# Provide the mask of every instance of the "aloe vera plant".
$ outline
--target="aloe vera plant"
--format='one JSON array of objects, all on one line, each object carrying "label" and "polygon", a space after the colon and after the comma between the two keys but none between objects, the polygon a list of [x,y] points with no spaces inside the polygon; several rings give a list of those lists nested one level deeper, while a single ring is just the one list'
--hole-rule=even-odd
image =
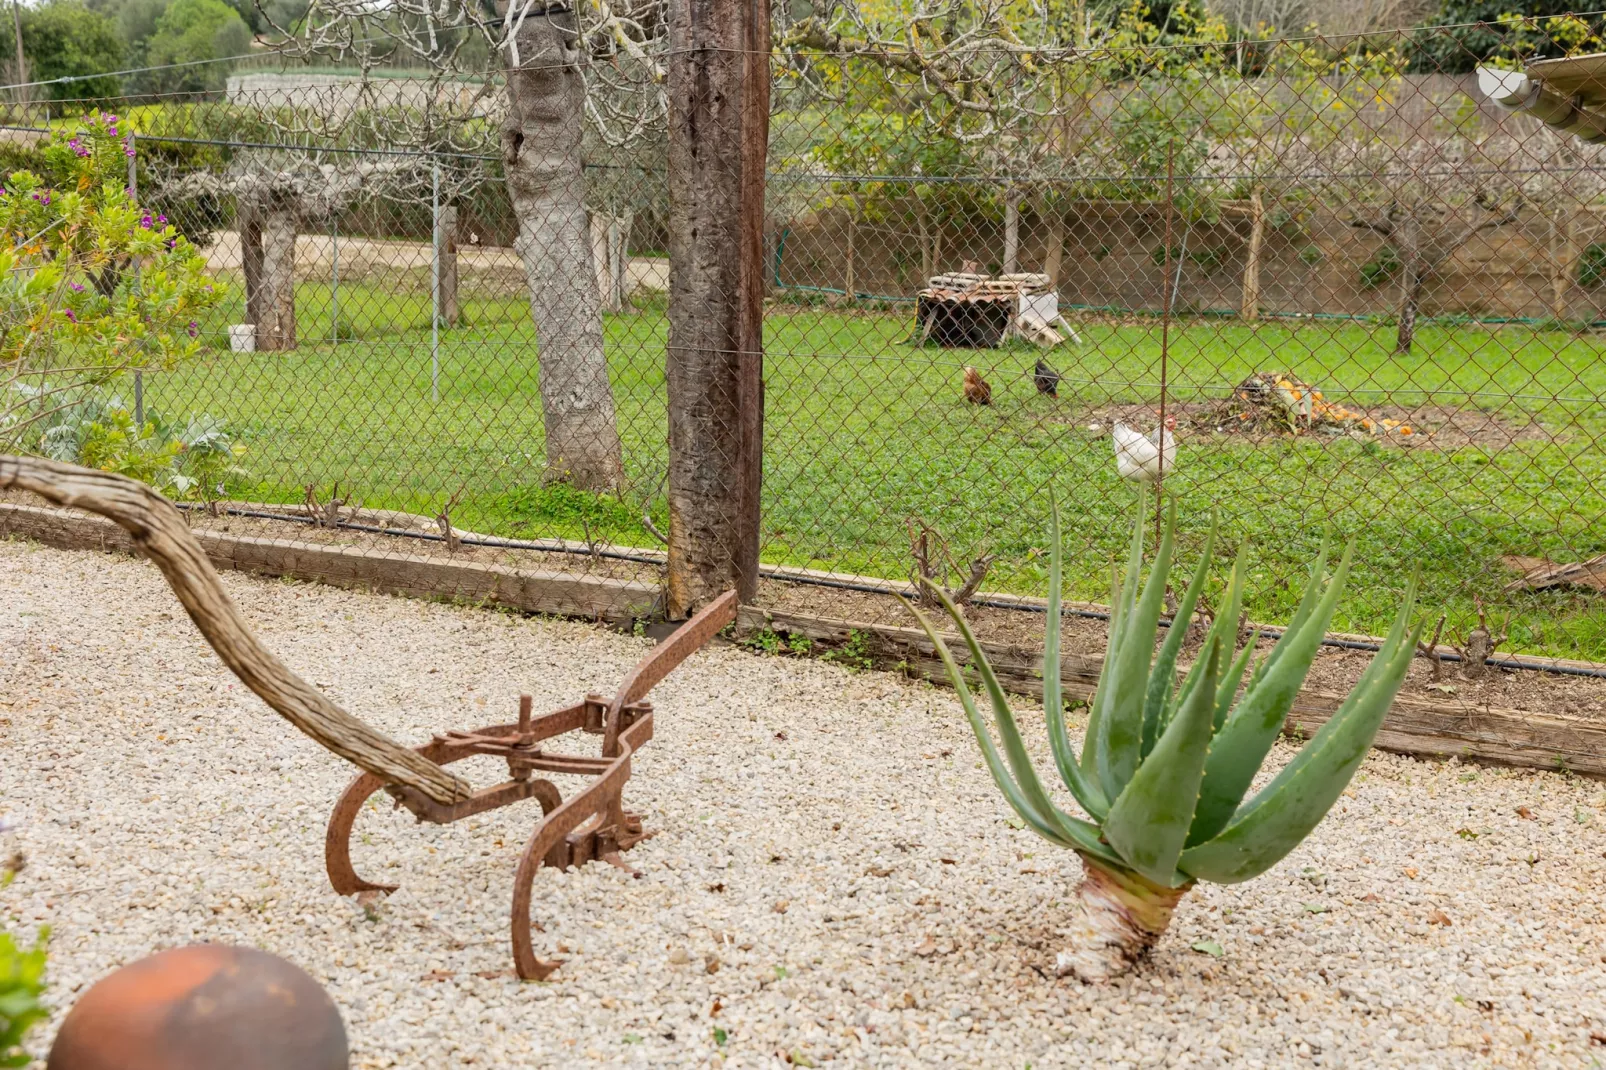
[{"label": "aloe vera plant", "polygon": [[1408,631],[1415,595],[1414,581],[1382,646],[1343,703],[1288,764],[1254,795],[1245,798],[1317,654],[1348,575],[1353,543],[1330,569],[1329,545],[1323,546],[1290,623],[1271,651],[1250,670],[1257,634],[1235,655],[1246,579],[1246,551],[1241,547],[1217,612],[1195,660],[1178,684],[1177,669],[1188,621],[1208,580],[1215,522],[1164,641],[1155,646],[1174,552],[1175,501],[1145,583],[1140,583],[1147,504],[1141,495],[1126,568],[1112,595],[1109,642],[1079,756],[1067,733],[1059,672],[1062,556],[1057,505],[1052,511],[1043,697],[1050,748],[1060,779],[1087,817],[1076,816],[1058,807],[1037,774],[1000,685],[967,622],[940,589],[926,592],[943,604],[969,649],[971,666],[990,699],[998,741],[993,738],[959,664],[926,616],[911,606],[942,658],[997,786],[1030,830],[1079,854],[1085,874],[1077,892],[1082,906],[1069,946],[1058,956],[1058,970],[1092,983],[1130,970],[1161,938],[1181,897],[1199,880],[1233,884],[1261,875],[1297,846],[1324,817],[1360,765],[1409,667],[1421,630]]}]

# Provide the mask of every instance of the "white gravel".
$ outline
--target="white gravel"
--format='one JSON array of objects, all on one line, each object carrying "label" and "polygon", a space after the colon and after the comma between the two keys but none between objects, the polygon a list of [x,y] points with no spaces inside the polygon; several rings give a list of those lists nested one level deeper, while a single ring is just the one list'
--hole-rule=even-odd
[{"label": "white gravel", "polygon": [[[33,1039],[41,1054],[77,991],[115,966],[166,947],[202,940],[253,944],[289,957],[327,985],[348,1019],[356,1067],[645,1065],[1064,1066],[1606,1066],[1606,785],[1562,776],[1372,756],[1349,795],[1302,848],[1261,880],[1190,893],[1150,965],[1103,990],[1051,978],[1078,863],[1013,825],[979,763],[952,694],[898,678],[715,647],[696,657],[657,689],[658,737],[639,757],[626,798],[659,834],[629,854],[640,881],[601,864],[537,881],[538,950],[569,960],[549,983],[520,984],[507,974],[506,918],[515,856],[532,826],[533,805],[441,829],[377,807],[359,823],[358,870],[397,875],[403,889],[368,912],[329,889],[321,866],[324,819],[351,771],[282,723],[219,666],[150,566],[128,559],[0,542],[0,816],[21,825],[0,847],[25,851],[28,867],[0,897],[0,923],[19,931],[52,926],[51,993],[58,1016]],[[517,692],[532,691],[538,711],[614,685],[646,645],[597,628],[230,575],[223,579],[265,641],[349,708],[403,739],[512,717]],[[489,762],[468,772],[480,784],[496,776]],[[1220,958],[1191,947],[1216,941]]]}]

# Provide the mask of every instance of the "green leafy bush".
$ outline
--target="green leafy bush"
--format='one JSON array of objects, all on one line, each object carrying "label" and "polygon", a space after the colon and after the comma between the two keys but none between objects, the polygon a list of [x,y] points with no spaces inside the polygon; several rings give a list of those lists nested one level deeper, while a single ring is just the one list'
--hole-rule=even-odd
[{"label": "green leafy bush", "polygon": [[129,371],[171,368],[200,351],[198,318],[221,300],[222,287],[206,274],[204,258],[161,215],[142,208],[123,185],[130,145],[128,132],[114,115],[90,115],[72,136],[52,141],[40,151],[54,182],[25,169],[11,173],[0,186],[0,450],[18,447],[87,387],[102,385]]},{"label": "green leafy bush", "polygon": [[1402,267],[1397,253],[1392,247],[1386,246],[1379,250],[1373,259],[1363,264],[1359,270],[1359,279],[1362,286],[1368,289],[1381,288],[1396,276]]},{"label": "green leafy bush", "polygon": [[[32,1059],[22,1048],[24,1036],[34,1023],[46,1017],[48,1010],[39,1000],[44,988],[48,929],[41,929],[31,947],[20,947],[11,934],[0,931],[0,1067],[26,1067]],[[21,864],[19,860],[0,862],[0,889],[10,884]],[[5,825],[0,822],[0,831],[4,831]]]},{"label": "green leafy bush", "polygon": [[1606,245],[1592,243],[1584,249],[1577,266],[1577,279],[1580,286],[1593,289],[1601,285],[1606,279]]},{"label": "green leafy bush", "polygon": [[140,425],[119,399],[85,401],[59,410],[43,430],[38,443],[38,452],[51,458],[125,475],[152,485],[177,498],[194,497],[209,501],[228,495],[229,487],[249,477],[237,462],[244,449],[218,420],[203,416],[181,424],[168,421],[157,413],[148,413]]}]

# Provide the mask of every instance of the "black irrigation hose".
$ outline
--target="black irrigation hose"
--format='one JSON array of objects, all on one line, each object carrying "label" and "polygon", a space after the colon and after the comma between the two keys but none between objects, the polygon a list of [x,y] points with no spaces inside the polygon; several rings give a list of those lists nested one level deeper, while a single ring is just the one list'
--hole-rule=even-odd
[{"label": "black irrigation hose", "polygon": [[[661,558],[610,550],[573,546],[563,543],[485,537],[461,536],[456,540],[463,545],[569,554],[644,564],[663,565]],[[1534,671],[1591,678],[1606,679],[1606,669],[1489,658],[1484,664],[1497,668]],[[796,584],[884,595],[888,593],[887,588],[863,583],[787,573],[773,569],[765,577]],[[446,542],[444,535],[338,521],[335,526],[342,529],[433,542]],[[251,510],[224,509],[225,515],[313,524],[318,522],[311,517]],[[1014,611],[1046,614],[1046,608],[1025,603],[973,597],[968,604]],[[1321,646],[1376,652],[1382,644],[1368,641],[1323,637]],[[1063,614],[1085,619],[1109,620],[1108,612],[1066,608]],[[1286,630],[1276,625],[1261,628],[1262,637],[1280,637]],[[1463,659],[1459,654],[1443,653],[1439,660],[1460,663]],[[179,508],[190,510],[206,508],[192,503],[180,503]],[[1162,619],[1160,625],[1168,628],[1171,621]]]}]

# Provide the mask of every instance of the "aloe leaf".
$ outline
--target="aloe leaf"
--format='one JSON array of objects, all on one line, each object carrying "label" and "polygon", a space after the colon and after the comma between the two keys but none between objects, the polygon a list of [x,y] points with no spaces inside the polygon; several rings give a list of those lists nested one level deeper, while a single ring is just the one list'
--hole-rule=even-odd
[{"label": "aloe leaf", "polygon": [[[1124,638],[1136,599],[1141,565],[1148,497],[1145,489],[1140,486],[1135,511],[1134,529],[1130,544],[1126,571],[1119,575],[1112,574],[1112,593],[1110,625],[1107,646],[1090,713],[1080,764],[1088,775],[1103,780],[1103,771],[1108,765],[1108,724],[1113,695],[1119,688],[1120,675],[1117,654],[1124,647]],[[1104,788],[1112,798],[1119,789]]]},{"label": "aloe leaf", "polygon": [[1154,882],[1173,887],[1180,883],[1176,869],[1192,819],[1211,738],[1215,693],[1222,662],[1222,644],[1218,638],[1200,658],[1208,663],[1200,685],[1169,726],[1113,804],[1103,824],[1104,837],[1131,868]]},{"label": "aloe leaf", "polygon": [[[1002,689],[972,630],[945,593],[928,584],[926,590],[938,598],[960,631],[989,695],[1006,759],[1014,775],[1013,780],[1000,764],[993,777],[1009,798],[1012,788],[1015,796],[1008,799],[1018,814],[1042,836],[1062,845],[1107,854],[1108,850],[1099,841],[1097,827],[1059,811],[1048,797],[1031,762]],[[920,612],[909,605],[935,646],[958,692],[974,731],[985,752],[992,748],[991,765],[997,762],[997,751],[962,674],[946,643]]]},{"label": "aloe leaf", "polygon": [[[1241,544],[1225,590],[1222,605],[1205,637],[1203,649],[1207,649],[1211,642],[1220,637],[1226,650],[1235,648],[1243,596],[1247,581],[1248,540]],[[1163,731],[1170,719],[1191,694],[1204,667],[1204,662],[1197,658],[1185,676],[1181,687],[1162,709],[1156,732]]]},{"label": "aloe leaf", "polygon": [[1239,654],[1220,683],[1217,695],[1217,702],[1213,722],[1213,732],[1219,732],[1226,719],[1255,649],[1260,634],[1258,628],[1250,637],[1247,644]]},{"label": "aloe leaf", "polygon": [[1151,750],[1161,731],[1160,723],[1168,701],[1176,687],[1176,663],[1199,597],[1207,580],[1218,526],[1218,514],[1212,509],[1211,525],[1194,574],[1174,614],[1165,640],[1151,670],[1144,707],[1142,753],[1145,757]]},{"label": "aloe leaf", "polygon": [[[1099,751],[1099,782],[1108,797],[1116,797],[1129,781],[1140,763],[1144,709],[1159,617],[1164,607],[1164,597],[1174,545],[1177,503],[1173,500],[1157,554],[1140,598],[1126,607],[1119,641],[1106,656],[1106,671],[1113,671],[1114,686],[1105,696]],[[1134,563],[1128,574],[1129,599],[1135,599],[1137,570],[1141,565],[1142,516],[1134,538]]]},{"label": "aloe leaf", "polygon": [[[1403,643],[1397,633],[1375,656],[1367,674],[1332,717],[1290,763],[1240,811],[1231,824],[1214,838],[1184,850],[1178,866],[1191,876],[1220,883],[1236,883],[1256,877],[1281,860],[1316,827],[1342,793],[1367,752],[1411,664],[1423,629],[1419,625]],[[1410,613],[1414,599],[1409,597],[1400,614],[1401,624]]]},{"label": "aloe leaf", "polygon": [[1281,658],[1283,652],[1315,607],[1331,549],[1331,534],[1325,536],[1317,558],[1311,570],[1310,577],[1295,611],[1278,642],[1273,648],[1265,662],[1258,666],[1251,680],[1251,686]]},{"label": "aloe leaf", "polygon": [[1063,846],[1073,846],[1026,797],[1005,766],[965,679],[946,642],[922,612],[899,596],[914,615],[930,639],[948,673],[983,755],[984,762],[1006,800],[1027,825],[1044,838]]},{"label": "aloe leaf", "polygon": [[1191,846],[1212,838],[1228,824],[1276,737],[1318,651],[1347,579],[1353,547],[1351,542],[1315,608],[1305,615],[1298,632],[1286,634],[1267,659],[1268,666],[1258,673],[1218,733],[1207,763],[1193,828],[1188,841]]},{"label": "aloe leaf", "polygon": [[1052,755],[1062,781],[1084,809],[1096,820],[1102,819],[1108,809],[1108,799],[1080,766],[1066,729],[1060,668],[1062,619],[1062,543],[1060,517],[1055,496],[1050,487],[1051,529],[1049,584],[1043,665],[1044,707]]}]

